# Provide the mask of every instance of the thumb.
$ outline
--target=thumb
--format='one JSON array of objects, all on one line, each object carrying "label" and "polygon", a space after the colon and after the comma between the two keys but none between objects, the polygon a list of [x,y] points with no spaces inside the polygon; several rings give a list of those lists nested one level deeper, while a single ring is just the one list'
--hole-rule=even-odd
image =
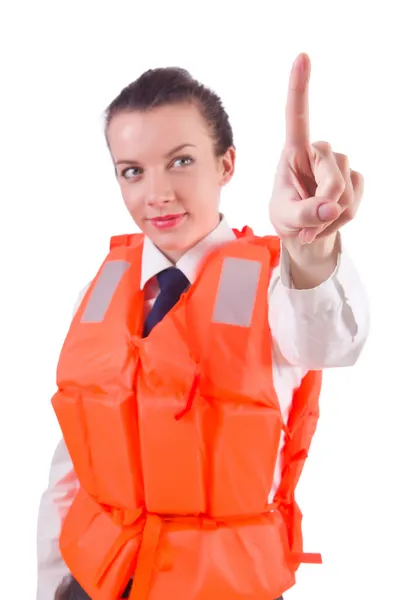
[{"label": "thumb", "polygon": [[339,217],[343,209],[337,202],[331,201],[327,198],[313,197],[293,202],[293,210],[294,214],[292,219],[293,223],[291,223],[294,228],[316,227],[325,223],[334,221]]}]

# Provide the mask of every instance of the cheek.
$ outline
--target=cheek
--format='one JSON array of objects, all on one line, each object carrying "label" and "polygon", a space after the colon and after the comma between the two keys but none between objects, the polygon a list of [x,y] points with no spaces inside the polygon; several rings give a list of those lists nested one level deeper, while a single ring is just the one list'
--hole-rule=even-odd
[{"label": "cheek", "polygon": [[195,191],[191,198],[192,200],[192,209],[196,208],[195,212],[202,221],[207,214],[210,219],[213,212],[218,210],[220,198],[220,188],[214,181],[205,181],[201,180],[194,188]]},{"label": "cheek", "polygon": [[127,209],[133,218],[139,220],[139,218],[142,213],[142,209],[143,203],[139,199],[139,197],[134,190],[127,186],[122,186],[121,190],[124,203]]},{"label": "cheek", "polygon": [[213,205],[219,197],[220,193],[220,187],[212,172],[207,174],[190,178],[182,183],[184,187],[180,186],[178,191],[182,193],[186,201],[192,209],[200,207],[201,208]]}]

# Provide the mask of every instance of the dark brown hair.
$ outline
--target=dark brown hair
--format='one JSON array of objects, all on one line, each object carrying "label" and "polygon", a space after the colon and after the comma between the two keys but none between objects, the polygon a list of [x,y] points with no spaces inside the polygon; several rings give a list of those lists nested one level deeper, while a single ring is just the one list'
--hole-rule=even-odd
[{"label": "dark brown hair", "polygon": [[189,72],[184,69],[175,67],[151,69],[143,73],[140,77],[123,89],[120,93],[111,103],[105,111],[105,133],[112,118],[117,114],[122,112],[145,111],[166,105],[175,104],[191,103],[197,105],[210,130],[214,143],[214,151],[216,156],[222,156],[230,147],[234,145],[233,134],[229,119],[221,100],[217,94],[193,78]]}]

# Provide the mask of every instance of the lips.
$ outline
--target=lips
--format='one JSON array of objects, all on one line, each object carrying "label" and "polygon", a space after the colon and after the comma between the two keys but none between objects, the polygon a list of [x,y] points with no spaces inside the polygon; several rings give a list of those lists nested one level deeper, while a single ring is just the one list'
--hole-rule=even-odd
[{"label": "lips", "polygon": [[179,214],[172,214],[163,216],[150,219],[150,221],[156,228],[161,230],[168,229],[172,228],[178,225],[182,220],[185,217],[186,213],[181,213]]}]

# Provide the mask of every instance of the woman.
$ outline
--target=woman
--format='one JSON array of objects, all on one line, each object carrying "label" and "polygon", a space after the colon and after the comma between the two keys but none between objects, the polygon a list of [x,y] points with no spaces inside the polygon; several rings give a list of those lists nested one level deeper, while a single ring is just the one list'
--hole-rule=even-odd
[{"label": "woman", "polygon": [[236,156],[230,122],[219,98],[181,69],[151,69],[122,91],[106,111],[106,137],[124,202],[142,235],[113,237],[108,255],[91,283],[82,294],[59,360],[56,394],[52,400],[64,437],[54,458],[50,484],[42,499],[39,520],[39,565],[38,600],[65,599],[115,600],[122,597],[156,600],[167,598],[274,600],[295,584],[295,571],[302,562],[319,562],[319,556],[304,554],[301,536],[301,514],[293,496],[317,425],[322,368],[354,365],[368,334],[368,313],[365,294],[354,267],[341,246],[339,228],[354,216],[363,192],[361,174],[351,170],[346,156],[334,153],[325,142],[310,145],[308,126],[308,87],[310,64],[307,55],[300,55],[292,68],[287,103],[287,132],[270,205],[271,218],[278,236],[258,238],[247,227],[241,232],[231,229],[219,211],[220,192],[233,176]]}]

